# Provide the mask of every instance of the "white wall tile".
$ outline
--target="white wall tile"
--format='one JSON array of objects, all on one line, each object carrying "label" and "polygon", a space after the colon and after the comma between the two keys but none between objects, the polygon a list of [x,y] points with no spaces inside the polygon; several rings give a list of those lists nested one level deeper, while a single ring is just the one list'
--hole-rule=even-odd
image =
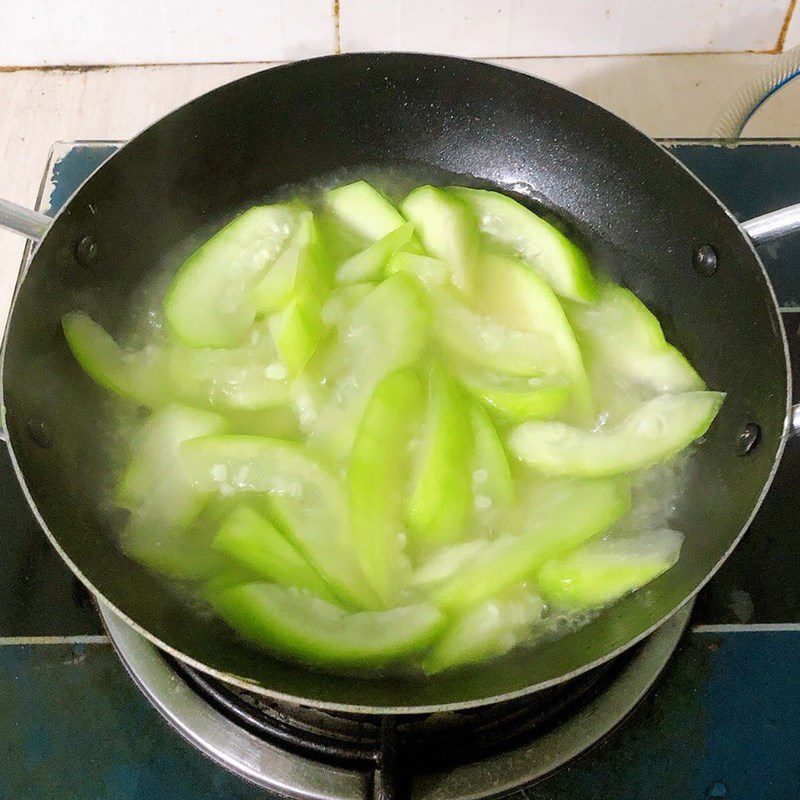
[{"label": "white wall tile", "polygon": [[766,50],[774,49],[790,0],[559,0],[385,0],[339,0],[342,51],[395,49],[407,51],[428,51],[480,57],[537,56]]},{"label": "white wall tile", "polygon": [[0,66],[10,66],[230,62],[249,62],[293,59],[333,52],[335,48],[335,30],[332,0],[0,0]]}]

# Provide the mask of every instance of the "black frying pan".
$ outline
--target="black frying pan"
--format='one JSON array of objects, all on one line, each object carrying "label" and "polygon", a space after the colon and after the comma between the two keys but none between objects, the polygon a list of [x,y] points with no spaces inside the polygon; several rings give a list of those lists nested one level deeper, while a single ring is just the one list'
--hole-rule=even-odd
[{"label": "black frying pan", "polygon": [[[771,481],[786,436],[789,389],[786,342],[771,286],[747,235],[715,197],[663,149],[612,114],[567,91],[527,75],[482,63],[427,55],[377,54],[327,57],[274,68],[226,85],[185,105],[140,134],[95,171],[48,227],[29,213],[6,209],[5,224],[42,239],[16,296],[6,335],[3,363],[3,401],[8,438],[18,477],[42,526],[65,560],[87,586],[156,644],[205,671],[248,685],[253,691],[363,712],[420,711],[486,703],[534,691],[590,668],[642,638],[695,593],[717,569],[748,526]],[[673,526],[687,534],[679,564],[644,590],[620,601],[590,625],[535,650],[521,649],[488,664],[423,680],[338,678],[283,663],[244,644],[229,628],[196,615],[155,577],[115,549],[113,525],[98,509],[96,476],[106,463],[101,432],[106,395],[83,375],[66,346],[59,321],[65,311],[84,309],[114,334],[124,324],[129,298],[165,257],[177,263],[196,242],[196,232],[218,225],[282,185],[388,166],[471,185],[514,189],[557,215],[588,250],[595,264],[638,293],[663,322],[669,339],[685,352],[711,387],[729,394],[706,440],[693,457],[692,479],[675,508]],[[758,444],[743,458],[738,439],[747,425],[759,426]],[[760,229],[782,227],[772,219]]]}]

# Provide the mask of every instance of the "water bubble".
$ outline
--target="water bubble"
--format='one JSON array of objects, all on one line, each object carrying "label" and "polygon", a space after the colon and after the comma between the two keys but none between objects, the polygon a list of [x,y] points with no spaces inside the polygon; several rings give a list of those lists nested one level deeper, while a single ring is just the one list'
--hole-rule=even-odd
[{"label": "water bubble", "polygon": [[484,468],[480,468],[473,471],[472,477],[475,484],[484,484],[488,477],[488,471]]}]

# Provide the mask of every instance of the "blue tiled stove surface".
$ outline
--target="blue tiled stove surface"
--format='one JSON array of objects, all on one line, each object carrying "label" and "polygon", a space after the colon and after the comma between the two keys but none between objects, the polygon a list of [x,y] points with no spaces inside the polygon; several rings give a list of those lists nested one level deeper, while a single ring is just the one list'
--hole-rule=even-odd
[{"label": "blue tiled stove surface", "polygon": [[[652,691],[622,725],[601,744],[554,775],[516,795],[514,800],[689,800],[798,800],[800,796],[800,575],[796,572],[800,559],[800,493],[795,489],[800,467],[800,442],[790,442],[770,495],[740,547],[698,599],[689,631]],[[27,509],[4,449],[0,449],[0,691],[0,800],[248,800],[269,794],[222,770],[174,733],[132,684],[105,637],[87,594],[57,557]],[[723,147],[708,141],[664,143],[742,219],[800,200],[800,142],[758,141]],[[115,143],[58,143],[52,150],[40,197],[40,207],[51,212],[60,208],[83,178],[117,148]],[[761,254],[775,284],[789,337],[796,386],[800,385],[800,234],[763,248]]]}]

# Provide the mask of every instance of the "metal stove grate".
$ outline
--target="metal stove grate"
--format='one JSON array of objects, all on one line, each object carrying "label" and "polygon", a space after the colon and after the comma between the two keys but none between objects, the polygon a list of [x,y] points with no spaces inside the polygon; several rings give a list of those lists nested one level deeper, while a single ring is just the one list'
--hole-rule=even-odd
[{"label": "metal stove grate", "polygon": [[386,717],[350,714],[291,704],[253,694],[199,672],[172,658],[169,664],[194,691],[234,723],[265,740],[305,757],[315,759],[334,766],[375,772],[373,795],[388,798],[404,794],[402,776],[408,773],[410,763],[416,772],[442,769],[479,761],[535,738],[562,721],[605,690],[637,655],[638,647],[615,660],[572,680],[524,698],[483,707],[431,714]]}]

